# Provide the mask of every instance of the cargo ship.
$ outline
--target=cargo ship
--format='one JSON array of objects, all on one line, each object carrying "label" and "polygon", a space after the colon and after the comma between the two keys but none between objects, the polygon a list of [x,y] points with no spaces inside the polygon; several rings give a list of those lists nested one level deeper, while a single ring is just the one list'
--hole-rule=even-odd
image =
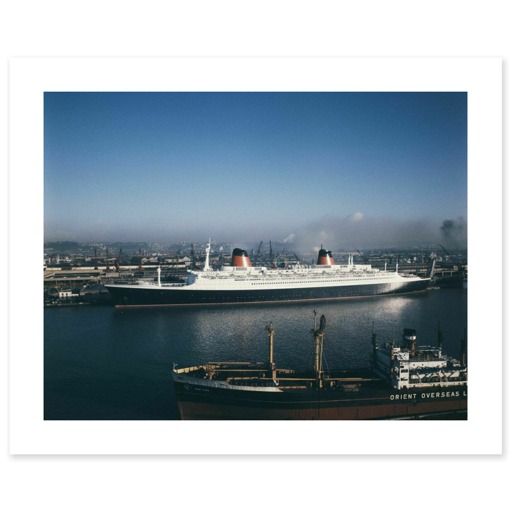
[{"label": "cargo ship", "polygon": [[317,329],[315,311],[313,333],[315,347],[314,367],[308,372],[277,368],[274,359],[274,326],[270,323],[266,328],[269,340],[269,360],[264,363],[236,362],[213,362],[196,366],[179,368],[175,366],[172,371],[174,390],[180,418],[184,420],[374,420],[397,419],[467,419],[467,366],[466,362],[467,344],[465,338],[461,342],[460,361],[449,357],[442,353],[442,337],[439,332],[437,345],[419,346],[416,341],[416,330],[404,329],[402,341],[377,344],[374,328],[371,337],[372,350],[371,363],[368,368],[352,370],[324,370],[323,351],[326,323],[323,314]]},{"label": "cargo ship", "polygon": [[163,282],[160,276],[160,268],[157,269],[157,279],[153,281],[139,281],[135,283],[114,283],[104,285],[110,293],[115,307],[176,306],[187,306],[319,301],[424,291],[432,280],[433,268],[430,277],[420,277],[416,275],[399,273],[397,264],[395,271],[377,269],[368,264],[354,264],[353,256],[349,255],[347,265],[336,265],[331,252],[320,248],[316,265],[306,266],[299,263],[286,269],[270,269],[266,267],[253,267],[246,251],[237,247],[233,250],[230,265],[223,266],[220,270],[213,270],[209,264],[210,244],[207,244],[204,270],[188,271],[186,281],[181,283]]}]

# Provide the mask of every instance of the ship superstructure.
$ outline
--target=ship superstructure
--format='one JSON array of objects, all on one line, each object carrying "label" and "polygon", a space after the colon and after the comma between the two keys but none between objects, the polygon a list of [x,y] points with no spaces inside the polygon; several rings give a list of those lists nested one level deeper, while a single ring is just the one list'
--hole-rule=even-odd
[{"label": "ship superstructure", "polygon": [[461,347],[461,362],[443,354],[441,343],[437,346],[416,346],[416,331],[412,329],[404,329],[402,344],[388,343],[380,347],[374,344],[374,370],[376,374],[387,380],[394,389],[399,390],[405,389],[419,390],[432,387],[447,388],[467,383],[467,369],[465,365],[465,349]]}]

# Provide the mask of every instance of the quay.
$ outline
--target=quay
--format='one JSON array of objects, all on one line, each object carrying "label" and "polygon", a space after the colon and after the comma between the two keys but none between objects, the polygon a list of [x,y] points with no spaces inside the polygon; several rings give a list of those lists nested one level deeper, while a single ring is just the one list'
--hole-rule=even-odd
[{"label": "quay", "polygon": [[76,268],[48,267],[44,269],[44,299],[45,305],[80,303],[110,303],[110,295],[103,285],[117,281],[135,282],[140,279],[147,280],[156,279],[158,266],[160,266],[162,279],[183,279],[186,275],[186,268],[173,265],[159,265],[155,264],[142,267],[135,265],[122,266],[118,269],[107,268],[83,267]]}]

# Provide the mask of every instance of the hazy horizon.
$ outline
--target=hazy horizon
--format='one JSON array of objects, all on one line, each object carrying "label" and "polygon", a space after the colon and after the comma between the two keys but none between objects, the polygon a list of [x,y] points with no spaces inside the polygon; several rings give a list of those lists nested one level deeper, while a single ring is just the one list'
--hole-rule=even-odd
[{"label": "hazy horizon", "polygon": [[269,236],[265,233],[258,237],[251,232],[239,233],[228,233],[224,236],[186,236],[165,238],[157,236],[147,238],[143,232],[139,238],[124,238],[91,236],[83,238],[75,238],[68,236],[45,239],[45,243],[69,242],[114,244],[119,243],[157,243],[206,242],[212,238],[218,241],[226,242],[241,241],[238,245],[255,244],[261,240],[265,243],[271,241],[306,250],[322,245],[332,248],[349,247],[363,249],[400,247],[404,248],[442,244],[448,247],[467,249],[467,227],[465,218],[445,219],[441,225],[420,221],[388,221],[384,219],[366,219],[357,215],[341,219],[333,217],[318,219],[310,224],[277,236]]},{"label": "hazy horizon", "polygon": [[45,241],[117,241],[206,240],[210,238],[230,240],[292,240],[295,246],[314,247],[319,246],[384,247],[453,241],[462,246],[467,245],[467,93],[340,93],[45,93]]}]

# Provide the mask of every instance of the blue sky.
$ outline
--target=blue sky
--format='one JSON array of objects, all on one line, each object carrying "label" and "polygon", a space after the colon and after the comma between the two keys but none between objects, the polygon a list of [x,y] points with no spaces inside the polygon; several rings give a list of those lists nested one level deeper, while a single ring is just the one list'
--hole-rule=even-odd
[{"label": "blue sky", "polygon": [[288,239],[316,245],[327,244],[359,246],[440,241],[442,224],[447,218],[463,226],[467,215],[467,97],[465,93],[45,93],[45,240],[161,241],[214,239],[251,241]]}]

